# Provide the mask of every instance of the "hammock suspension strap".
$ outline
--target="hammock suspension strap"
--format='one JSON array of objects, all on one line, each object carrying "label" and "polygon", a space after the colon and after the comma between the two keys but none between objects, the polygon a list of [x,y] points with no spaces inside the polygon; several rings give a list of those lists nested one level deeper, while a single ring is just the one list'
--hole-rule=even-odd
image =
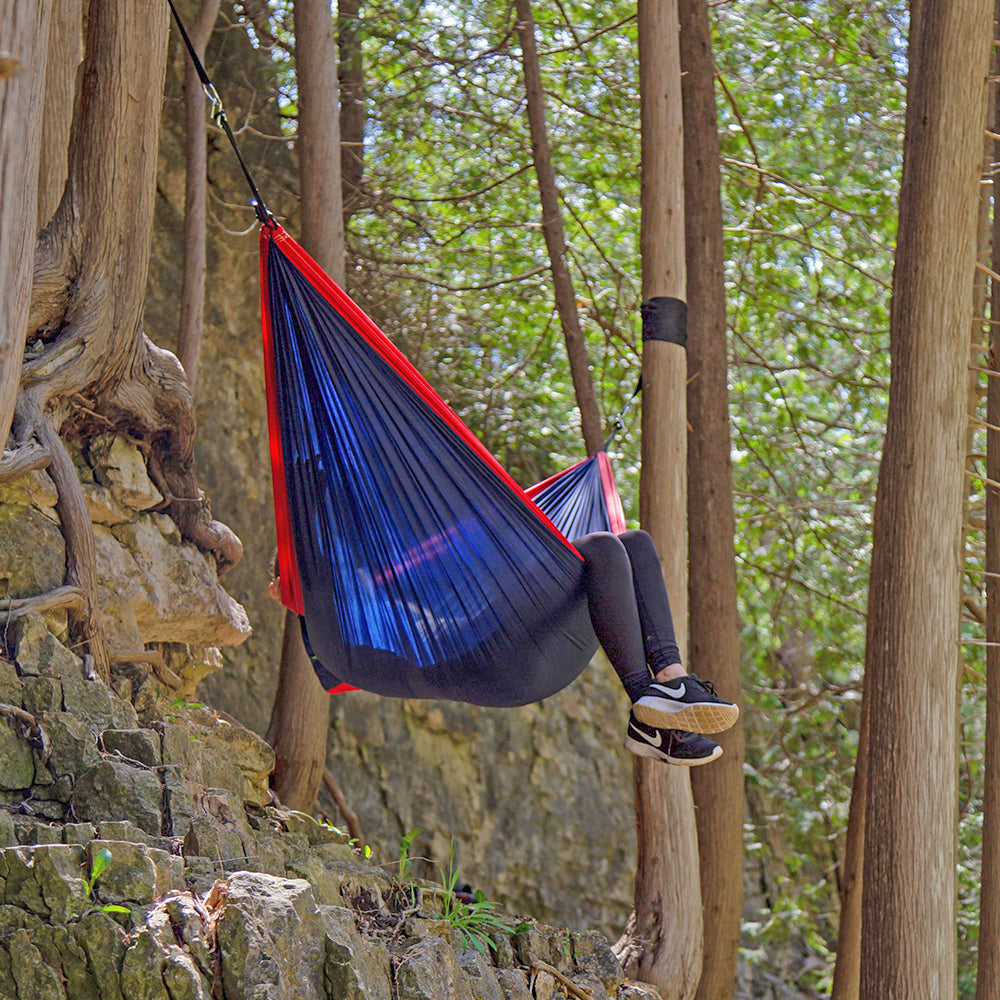
[{"label": "hammock suspension strap", "polygon": [[276,228],[277,224],[272,214],[266,206],[239,148],[219,96],[200,59],[197,54],[178,12],[173,0],[167,0],[182,38],[202,85],[205,94],[212,106],[211,116],[216,125],[223,130],[235,153],[251,192],[251,204],[259,221],[265,226],[272,229]]}]

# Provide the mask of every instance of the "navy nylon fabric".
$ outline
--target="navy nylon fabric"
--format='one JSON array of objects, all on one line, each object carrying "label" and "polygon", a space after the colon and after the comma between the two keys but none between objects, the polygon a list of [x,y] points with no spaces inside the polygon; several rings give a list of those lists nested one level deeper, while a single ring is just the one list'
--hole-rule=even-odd
[{"label": "navy nylon fabric", "polygon": [[567,470],[541,491],[533,495],[532,499],[562,533],[569,539],[579,538],[593,532],[613,530],[610,520],[603,488],[597,454]]},{"label": "navy nylon fabric", "polygon": [[455,699],[483,705],[517,705],[539,700],[566,686],[586,665],[598,645],[587,614],[583,562],[311,284],[273,242],[267,253],[267,276],[279,419],[292,532],[302,587],[306,628],[321,680],[335,679],[382,695]]}]

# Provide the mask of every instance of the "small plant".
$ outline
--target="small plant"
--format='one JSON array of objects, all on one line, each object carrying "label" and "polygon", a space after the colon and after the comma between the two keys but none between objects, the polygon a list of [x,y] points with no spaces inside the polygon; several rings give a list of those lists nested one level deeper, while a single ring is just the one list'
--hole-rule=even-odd
[{"label": "small plant", "polygon": [[399,868],[399,880],[402,881],[410,877],[412,872],[412,862],[410,858],[413,842],[417,836],[423,831],[419,828],[407,832],[401,839],[400,845]]},{"label": "small plant", "polygon": [[442,874],[443,908],[439,915],[458,931],[466,943],[481,953],[487,949],[496,950],[497,946],[491,937],[491,933],[512,934],[516,932],[496,911],[498,904],[488,900],[482,890],[476,890],[473,901],[466,902],[458,898],[455,891],[458,880],[458,874],[455,864],[455,843],[452,839],[447,871]]},{"label": "small plant", "polygon": [[89,876],[84,876],[83,880],[86,891],[84,902],[87,912],[122,913],[130,915],[131,911],[126,907],[115,904],[96,904],[92,901],[94,889],[98,880],[112,859],[111,852],[106,848],[102,848],[97,851],[93,859]]}]

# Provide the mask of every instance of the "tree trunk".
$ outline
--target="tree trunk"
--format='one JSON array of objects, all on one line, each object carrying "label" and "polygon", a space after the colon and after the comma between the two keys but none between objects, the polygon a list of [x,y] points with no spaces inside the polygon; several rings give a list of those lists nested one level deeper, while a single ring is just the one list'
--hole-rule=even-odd
[{"label": "tree trunk", "polygon": [[924,0],[914,15],[909,61],[908,104],[899,225],[890,323],[892,370],[887,426],[875,508],[866,654],[870,757],[866,807],[862,921],[877,932],[863,934],[860,995],[867,1000],[908,1000],[912,997],[952,997],[956,991],[955,887],[956,713],[956,613],[960,603],[959,556],[963,483],[968,314],[974,262],[981,145],[992,11],[990,0]]},{"label": "tree trunk", "polygon": [[[296,0],[294,8],[296,69],[299,97],[298,145],[302,216],[302,245],[340,285],[344,280],[344,252],[336,38],[329,0]],[[325,768],[330,699],[319,683],[304,647],[297,616],[287,611],[277,693],[267,736],[277,755],[273,783],[278,799],[286,806],[308,812],[313,809]],[[328,665],[335,674],[337,664]]]},{"label": "tree trunk", "polygon": [[[679,8],[684,140],[684,198],[688,318],[687,334],[688,494],[688,530],[690,621],[689,670],[714,681],[725,697],[741,703],[741,692],[727,368],[727,338],[719,144],[710,22],[706,0],[681,0]],[[725,755],[709,767],[692,769],[691,778],[697,824],[704,923],[703,969],[697,995],[700,1000],[729,1000],[735,989],[743,901],[743,782],[744,734],[741,723],[718,738]]]},{"label": "tree trunk", "polygon": [[[185,106],[185,172],[184,258],[177,356],[184,370],[193,396],[196,387],[204,318],[206,259],[207,171],[206,98],[193,61],[185,56],[184,98]],[[196,18],[189,31],[189,37],[199,58],[204,61],[206,47],[218,15],[220,0],[202,0]]]},{"label": "tree trunk", "polygon": [[550,261],[556,306],[564,336],[587,454],[591,455],[600,450],[603,444],[603,425],[590,370],[589,358],[580,323],[576,297],[569,268],[562,216],[545,119],[545,99],[535,39],[535,29],[530,0],[515,0],[525,80],[526,98],[534,165],[539,188],[542,211],[542,228]]},{"label": "tree trunk", "polygon": [[[994,276],[991,283],[988,368],[994,373],[987,380],[987,461],[985,562],[986,578],[986,706],[980,910],[976,1000],[990,1000],[1000,995],[1000,861],[1000,488],[995,484],[1000,483],[1000,430],[1000,392],[1000,362],[1000,282]],[[1000,271],[1000,184],[994,172],[991,268],[995,275]],[[1000,103],[993,83],[991,131],[1000,136]],[[1000,160],[1000,140],[993,140],[993,162]],[[1000,0],[996,0],[994,30],[1000,22]],[[998,58],[994,48],[993,73],[996,79]]]},{"label": "tree trunk", "polygon": [[141,326],[147,277],[156,183],[157,146],[165,66],[168,7],[151,7],[142,0],[91,0],[87,18],[87,41],[69,147],[67,186],[56,212],[37,239],[28,326],[36,347],[23,364],[17,410],[19,441],[35,437],[49,457],[67,549],[67,586],[80,592],[68,614],[72,638],[82,652],[92,654],[98,674],[106,679],[110,668],[96,595],[93,530],[80,484],[60,434],[85,440],[94,429],[122,431],[143,444],[150,472],[183,536],[214,556],[220,574],[240,560],[241,543],[229,529],[213,520],[198,488],[192,455],[195,426],[192,400],[176,357],[147,341]]},{"label": "tree trunk", "polygon": [[855,765],[845,842],[836,958],[831,996],[831,1000],[858,1000],[860,987],[863,870],[865,843],[865,808],[868,783],[869,739],[869,701],[866,683],[863,691]]},{"label": "tree trunk", "polygon": [[[694,997],[702,970],[702,915],[697,836],[688,770],[636,757],[634,768],[638,851],[634,906],[623,937],[615,947],[628,975],[659,985],[666,1000]],[[639,0],[639,51],[642,151],[641,235],[643,304],[664,297],[682,304],[686,286],[684,246],[683,141],[677,0]],[[687,644],[686,523],[686,358],[682,345],[651,338],[643,346],[641,522],[653,538],[659,552],[672,605],[679,648],[684,656]]]},{"label": "tree trunk", "polygon": [[364,126],[366,117],[363,60],[360,25],[360,0],[338,0],[338,37],[340,104],[341,158],[344,227],[362,203],[364,195],[362,183],[364,174]]},{"label": "tree trunk", "polygon": [[39,163],[39,179],[37,221],[39,231],[49,221],[61,200],[67,176],[68,164],[68,143],[72,124],[77,73],[82,59],[82,0],[54,0],[49,31],[48,54],[45,77],[44,114],[42,126],[42,150]]},{"label": "tree trunk", "polygon": [[39,3],[35,0],[17,0],[0,8],[0,45],[5,50],[2,61],[4,78],[0,78],[0,185],[3,195],[0,201],[0,451],[5,448],[12,423],[24,350],[31,288],[32,260],[26,249],[31,246],[36,235],[38,181],[41,140],[41,116],[37,113],[43,99],[46,74],[47,43],[51,3]]}]

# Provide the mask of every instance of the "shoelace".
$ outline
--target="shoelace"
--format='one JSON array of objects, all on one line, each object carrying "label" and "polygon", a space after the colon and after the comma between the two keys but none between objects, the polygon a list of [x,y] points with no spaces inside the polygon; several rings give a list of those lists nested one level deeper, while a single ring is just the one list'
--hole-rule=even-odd
[{"label": "shoelace", "polygon": [[713,697],[718,697],[713,682],[699,678],[698,676],[694,674],[687,675],[706,689]]}]

